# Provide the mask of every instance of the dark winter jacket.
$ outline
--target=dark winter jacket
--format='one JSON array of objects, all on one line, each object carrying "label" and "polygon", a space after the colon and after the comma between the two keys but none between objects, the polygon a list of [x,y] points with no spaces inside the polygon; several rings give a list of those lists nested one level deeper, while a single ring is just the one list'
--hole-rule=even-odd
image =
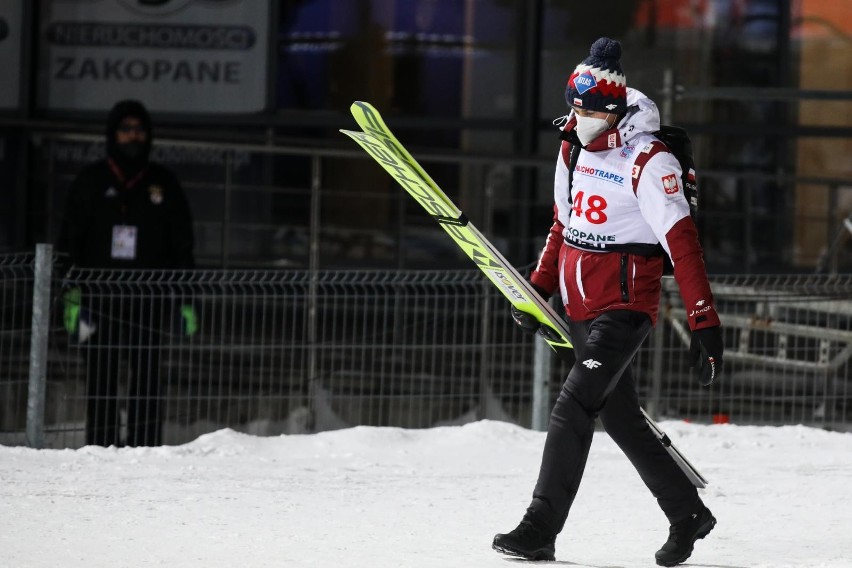
[{"label": "dark winter jacket", "polygon": [[[69,265],[96,268],[190,268],[194,266],[193,247],[193,225],[188,203],[177,179],[168,169],[148,161],[151,141],[150,120],[144,106],[135,101],[122,101],[113,108],[107,122],[107,158],[85,168],[74,181],[68,194],[62,227],[56,248],[69,255]],[[115,130],[123,118],[131,115],[140,119],[149,134],[143,151],[134,161],[122,156],[115,142]],[[121,254],[116,255],[114,240],[124,230],[135,234],[135,253],[133,258],[122,258]]]},{"label": "dark winter jacket", "polygon": [[[190,268],[194,266],[192,221],[187,201],[175,176],[166,169],[151,163],[136,179],[123,183],[110,166],[109,160],[104,159],[84,169],[74,181],[69,194],[58,249],[70,255],[70,264],[80,267],[113,268]],[[134,259],[112,258],[113,231],[116,226],[131,226],[136,228],[136,254]]]}]

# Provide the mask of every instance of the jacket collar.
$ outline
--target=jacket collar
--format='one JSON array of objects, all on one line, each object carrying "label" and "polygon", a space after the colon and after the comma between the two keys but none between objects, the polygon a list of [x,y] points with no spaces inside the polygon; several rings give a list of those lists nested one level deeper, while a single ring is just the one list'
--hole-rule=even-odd
[{"label": "jacket collar", "polygon": [[569,120],[565,123],[561,137],[562,139],[567,141],[573,145],[581,146],[583,150],[594,152],[606,150],[622,146],[622,139],[617,127],[615,126],[603,132],[586,146],[582,146],[578,137],[575,131],[576,123],[576,117],[572,114]]}]

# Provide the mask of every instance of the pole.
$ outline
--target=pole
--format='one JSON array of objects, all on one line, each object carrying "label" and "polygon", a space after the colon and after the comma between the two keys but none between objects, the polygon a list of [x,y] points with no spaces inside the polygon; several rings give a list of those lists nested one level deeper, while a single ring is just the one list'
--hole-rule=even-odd
[{"label": "pole", "polygon": [[44,415],[45,407],[47,358],[52,260],[52,244],[37,244],[34,269],[34,280],[29,369],[29,376],[26,431],[28,447],[42,449],[44,442]]},{"label": "pole", "polygon": [[549,380],[552,365],[551,348],[546,342],[535,337],[534,344],[532,408],[531,429],[538,431],[546,431],[548,423],[550,411],[549,388]]}]

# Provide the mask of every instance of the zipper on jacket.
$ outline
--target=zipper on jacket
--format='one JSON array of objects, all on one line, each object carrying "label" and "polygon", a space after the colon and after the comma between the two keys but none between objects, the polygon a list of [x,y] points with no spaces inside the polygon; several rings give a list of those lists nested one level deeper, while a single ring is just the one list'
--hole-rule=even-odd
[{"label": "zipper on jacket", "polygon": [[621,281],[621,290],[622,300],[625,304],[629,302],[628,279],[628,264],[629,254],[621,254],[621,267],[620,271]]}]

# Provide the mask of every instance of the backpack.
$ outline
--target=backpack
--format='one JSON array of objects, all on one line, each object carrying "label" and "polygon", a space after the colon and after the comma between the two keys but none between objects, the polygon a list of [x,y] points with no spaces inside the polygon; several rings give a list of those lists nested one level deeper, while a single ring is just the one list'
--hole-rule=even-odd
[{"label": "backpack", "polygon": [[[655,137],[665,144],[680,164],[682,171],[682,187],[690,209],[690,215],[695,222],[699,204],[699,199],[696,172],[691,141],[685,129],[678,127],[666,125],[662,125],[660,130],[652,133]],[[573,173],[576,166],[581,148],[572,143],[569,166],[569,188],[573,186]],[[571,195],[568,200],[571,201]]]},{"label": "backpack", "polygon": [[698,187],[691,140],[685,129],[678,127],[666,125],[662,125],[660,130],[652,134],[668,147],[679,163],[682,169],[682,185],[690,210],[691,217],[695,220],[698,211],[699,203]]}]

